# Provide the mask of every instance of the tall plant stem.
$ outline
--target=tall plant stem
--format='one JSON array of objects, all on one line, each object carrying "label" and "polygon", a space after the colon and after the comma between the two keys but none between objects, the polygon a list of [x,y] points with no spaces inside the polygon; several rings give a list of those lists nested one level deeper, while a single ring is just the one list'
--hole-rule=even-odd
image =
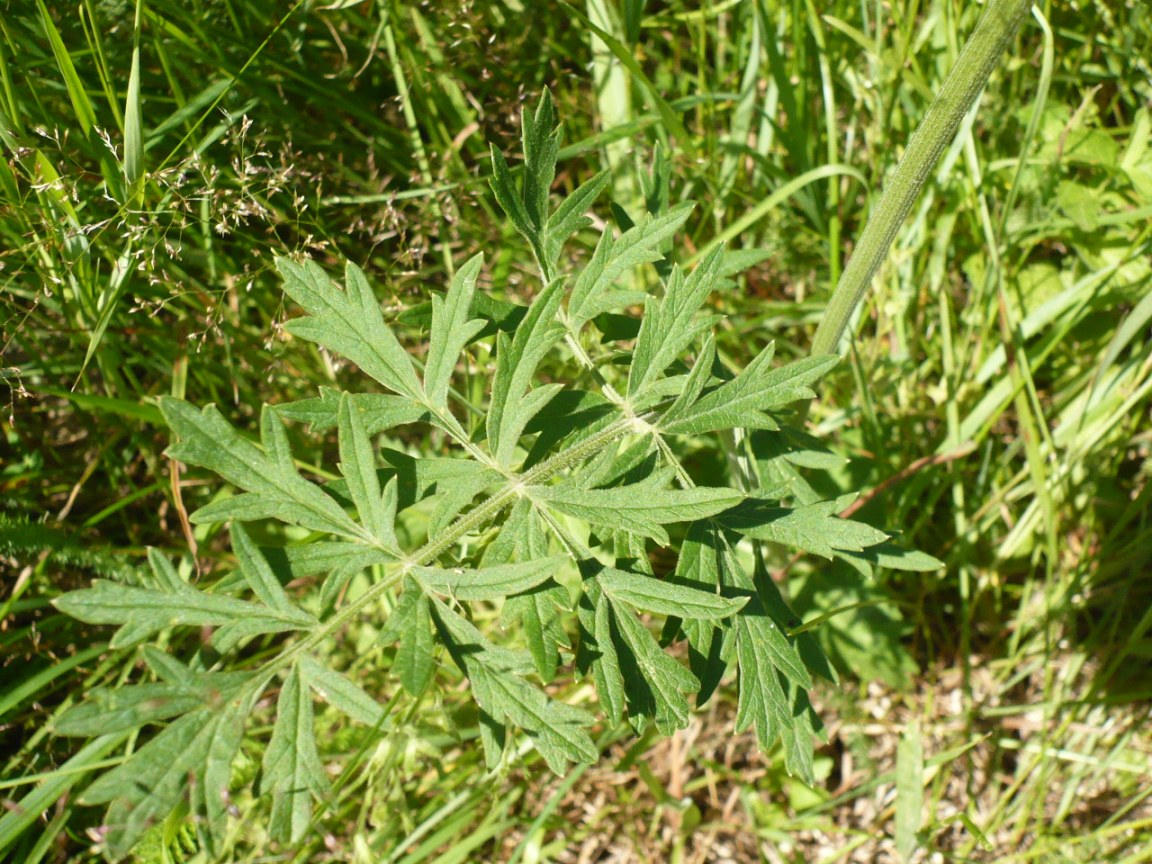
[{"label": "tall plant stem", "polygon": [[838,282],[825,314],[814,336],[811,353],[817,355],[836,352],[853,313],[862,300],[876,272],[886,256],[890,246],[939,157],[954,137],[964,117],[978,98],[1000,57],[1010,44],[1032,4],[1032,0],[990,0],[986,8],[921,123],[910,139],[907,150],[888,183],[858,242],[856,249]]}]

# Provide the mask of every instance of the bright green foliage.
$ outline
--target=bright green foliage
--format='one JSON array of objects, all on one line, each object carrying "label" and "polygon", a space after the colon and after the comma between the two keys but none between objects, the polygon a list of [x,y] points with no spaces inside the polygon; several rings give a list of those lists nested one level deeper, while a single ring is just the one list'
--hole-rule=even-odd
[{"label": "bright green foliage", "polygon": [[[228,522],[238,570],[229,577],[190,584],[162,555],[150,554],[152,576],[135,585],[102,581],[58,599],[58,608],[89,623],[121,625],[113,644],[132,645],[174,627],[212,628],[207,647],[186,666],[151,646],[142,650],[159,681],[104,691],[64,715],[57,732],[78,735],[170,723],[88,791],[87,800],[109,802],[110,848],[122,852],[188,793],[209,838],[220,838],[230,774],[248,716],[263,693],[275,710],[256,791],[271,798],[271,833],[288,844],[301,839],[330,790],[316,737],[313,699],[317,696],[361,723],[382,730],[389,721],[375,696],[324,663],[326,643],[340,638],[348,622],[391,610],[379,635],[396,685],[415,698],[447,678],[445,655],[466,679],[480,711],[481,741],[490,766],[500,765],[511,735],[522,731],[554,772],[597,758],[592,713],[567,704],[542,687],[566,667],[591,677],[607,720],[671,734],[733,672],[739,681],[738,728],[754,726],[762,748],[781,744],[787,770],[809,777],[817,724],[805,692],[828,666],[787,632],[794,616],[761,566],[750,575],[741,560],[758,560],[762,543],[778,543],[830,557],[864,554],[888,535],[835,516],[850,499],[792,505],[766,483],[753,490],[697,483],[677,455],[684,440],[742,427],[782,436],[791,408],[835,361],[824,356],[773,367],[771,345],[741,372],[720,363],[710,331],[717,318],[701,311],[722,276],[722,251],[706,257],[690,274],[671,264],[660,297],[647,297],[635,341],[586,332],[602,312],[634,301],[615,284],[628,271],[658,260],[665,242],[688,218],[690,204],[646,216],[618,237],[606,231],[586,267],[573,274],[556,272],[563,240],[588,226],[582,212],[607,182],[600,175],[550,215],[548,197],[560,140],[547,94],[525,120],[523,180],[518,190],[502,157],[494,156],[496,198],[531,245],[540,266],[539,292],[516,316],[476,295],[483,259],[476,255],[459,269],[445,296],[432,300],[426,352],[407,349],[413,335],[387,323],[363,271],[349,264],[341,287],[315,262],[278,261],[286,292],[306,312],[286,329],[352,362],[388,393],[321,392],[320,397],[262,411],[259,444],[239,434],[217,409],[165,398],[160,406],[176,438],[170,457],[217,474],[238,490],[193,513],[194,523]],[[302,475],[290,450],[286,419],[335,430],[340,478],[320,484]],[[444,444],[435,457],[382,446],[381,433],[406,426],[433,427]],[[309,537],[281,551],[262,548],[242,524],[272,518]],[[463,405],[460,367],[476,367],[492,386],[481,404]],[[476,626],[495,605],[505,626],[499,637]],[[674,573],[655,571],[660,547],[680,555]],[[667,641],[687,641],[689,664],[667,649]],[[666,619],[662,640],[653,631],[651,617]],[[418,511],[426,531],[410,530]]]}]

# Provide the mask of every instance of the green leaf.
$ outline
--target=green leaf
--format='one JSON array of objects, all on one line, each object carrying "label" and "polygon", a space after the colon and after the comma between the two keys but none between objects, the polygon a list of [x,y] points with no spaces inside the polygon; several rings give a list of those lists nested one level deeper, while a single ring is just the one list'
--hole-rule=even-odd
[{"label": "green leaf", "polygon": [[353,719],[370,727],[381,728],[386,724],[387,716],[382,706],[370,695],[346,676],[322,664],[310,655],[303,655],[298,663],[302,675],[312,689],[326,702]]},{"label": "green leaf", "polygon": [[628,707],[624,678],[614,641],[612,615],[609,599],[602,591],[598,591],[588,599],[594,603],[594,611],[590,620],[584,613],[583,603],[581,609],[581,617],[584,630],[581,642],[581,650],[591,655],[593,676],[601,705],[613,725],[620,724]]},{"label": "green leaf", "polygon": [[943,561],[920,551],[905,549],[890,542],[883,542],[860,551],[836,550],[836,557],[843,561],[866,577],[873,577],[875,567],[910,572],[932,572],[946,567]]},{"label": "green leaf", "polygon": [[421,586],[411,578],[407,578],[397,606],[389,618],[385,629],[380,638],[385,642],[400,640],[392,667],[406,691],[413,696],[421,696],[431,679],[435,668],[434,656],[435,646],[432,629],[429,601]]},{"label": "green leaf", "polygon": [[213,635],[213,641],[221,651],[228,650],[239,636],[309,629],[316,624],[315,619],[300,610],[281,611],[223,596],[207,594],[188,587],[178,592],[161,591],[120,585],[104,580],[96,580],[91,588],[70,592],[52,601],[59,610],[86,623],[123,625],[111,641],[112,648],[133,644],[158,632],[179,626],[212,626],[222,628]]},{"label": "green leaf", "polygon": [[731,544],[721,531],[713,526],[707,526],[705,543],[716,549],[721,582],[738,590],[750,594],[752,598],[738,617],[743,627],[745,646],[755,653],[759,665],[771,665],[799,687],[810,688],[813,683],[796,641],[787,636],[785,629],[793,615],[771,580],[764,580],[763,584],[757,586],[741,565]]},{"label": "green leaf", "polygon": [[410,358],[384,320],[378,303],[363,272],[350,261],[346,266],[344,291],[340,290],[319,265],[309,260],[301,265],[280,256],[275,263],[283,279],[286,293],[308,312],[309,316],[287,322],[286,329],[291,333],[318,344],[347,358],[386,388],[419,404],[423,403],[424,395]]},{"label": "green leaf", "polygon": [[118,857],[125,855],[147,830],[164,818],[190,793],[194,811],[204,815],[210,837],[219,838],[224,834],[232,763],[239,751],[244,725],[257,693],[237,696],[219,709],[194,711],[179,718],[136,752],[125,762],[100,777],[85,790],[80,800],[83,804],[111,803],[103,824],[108,827],[105,838],[112,853]]},{"label": "green leaf", "polygon": [[543,250],[537,233],[532,224],[520,194],[512,178],[511,172],[504,157],[494,145],[490,145],[490,152],[493,174],[489,182],[498,204],[508,217],[514,228],[527,240],[539,257],[543,257]]},{"label": "green leaf", "polygon": [[588,180],[568,195],[564,199],[547,221],[544,233],[544,263],[550,272],[554,272],[564,245],[570,237],[592,224],[592,220],[584,215],[591,205],[611,180],[611,170],[605,169]]},{"label": "green leaf", "polygon": [[790,723],[781,730],[781,740],[786,769],[790,775],[798,775],[802,780],[810,785],[815,784],[814,763],[814,740],[818,735],[819,724],[805,692],[786,684],[787,699],[792,706]]},{"label": "green leaf", "polygon": [[432,300],[432,317],[430,338],[424,373],[424,388],[430,405],[443,409],[447,409],[447,397],[452,374],[463,349],[486,324],[480,319],[469,319],[476,283],[483,260],[483,254],[477,254],[462,266],[455,275],[445,298],[434,296]]},{"label": "green leaf", "polygon": [[232,546],[240,565],[240,570],[253,591],[266,607],[287,615],[304,614],[291,601],[266,559],[241,525],[234,523],[231,527]]},{"label": "green leaf", "polygon": [[283,841],[295,843],[302,839],[310,825],[312,814],[312,797],[321,798],[327,794],[328,784],[316,747],[312,701],[298,666],[293,666],[283,683],[277,703],[277,718],[262,763],[261,793],[271,790],[273,798],[270,831],[273,837]]},{"label": "green leaf", "polygon": [[793,508],[763,507],[753,506],[726,514],[723,520],[725,525],[753,539],[775,542],[832,559],[835,549],[856,552],[888,540],[888,535],[864,523],[839,518],[836,514],[847,506],[855,496],[846,497]]},{"label": "green leaf", "polygon": [[814,394],[808,387],[835,365],[838,359],[833,355],[805,358],[775,369],[770,368],[774,347],[770,344],[735,378],[708,392],[692,404],[678,403],[660,419],[659,428],[668,434],[696,435],[733,428],[776,428],[776,423],[763,412],[786,407],[797,401],[813,398]]},{"label": "green leaf", "polygon": [[620,640],[616,647],[621,666],[625,668],[625,691],[630,713],[634,720],[651,716],[662,734],[669,735],[687,725],[689,714],[689,703],[684,693],[695,693],[699,688],[699,681],[682,665],[663,651],[652,634],[629,610],[609,601]]},{"label": "green leaf", "polygon": [[[181,400],[167,397],[161,400],[161,409],[169,425],[181,440],[166,451],[170,458],[211,470],[229,482],[255,495],[264,515],[310,529],[370,541],[366,531],[355,523],[334,501],[316,486],[304,479],[274,455],[267,455],[237,432],[212,405],[199,410]],[[201,510],[201,515],[193,514],[193,521],[208,521]]]},{"label": "green leaf", "polygon": [[446,569],[431,567],[413,567],[412,574],[425,589],[447,595],[463,601],[493,601],[534,588],[544,582],[566,563],[567,557],[559,556],[518,563],[473,569],[460,568]]},{"label": "green leaf", "polygon": [[736,632],[736,653],[739,671],[739,686],[735,730],[741,732],[753,726],[762,751],[768,751],[780,736],[782,730],[791,724],[784,688],[779,673],[773,664],[764,661],[763,641],[757,637],[755,619],[743,616],[737,619]]},{"label": "green leaf", "polygon": [[522,144],[525,162],[522,200],[527,218],[536,238],[542,242],[549,209],[548,202],[551,186],[554,179],[562,131],[557,124],[550,92],[545,88],[533,112],[524,111],[522,119]]},{"label": "green leaf", "polygon": [[365,393],[347,394],[333,388],[320,387],[321,397],[302,400],[277,406],[277,412],[283,417],[294,421],[308,423],[313,431],[322,432],[337,426],[340,405],[343,398],[347,397],[352,401],[354,410],[360,415],[366,435],[372,436],[399,426],[429,421],[432,413],[424,406],[413,402],[405,397],[387,394]]},{"label": "green leaf", "polygon": [[547,503],[552,508],[599,526],[628,531],[652,538],[665,545],[671,542],[661,525],[707,518],[729,509],[743,500],[745,495],[731,488],[656,489],[647,484],[634,484],[610,489],[583,489],[565,485],[548,487],[534,486],[527,490],[532,499]]},{"label": "green leaf", "polygon": [[698,265],[691,275],[686,278],[678,267],[673,269],[662,300],[658,304],[649,300],[637,340],[628,379],[628,396],[635,396],[643,391],[646,385],[665,371],[683,352],[701,331],[708,330],[715,323],[716,317],[696,318],[696,314],[714,287],[723,253],[723,248],[718,248]]},{"label": "green leaf", "polygon": [[99,687],[87,692],[85,701],[68,709],[54,725],[54,733],[65,736],[93,736],[138,728],[143,725],[179,716],[205,707],[201,694],[187,687],[162,682],[116,688]]},{"label": "green leaf", "polygon": [[616,240],[607,231],[603,234],[590,261],[581,272],[573,286],[568,303],[568,315],[573,330],[577,331],[591,319],[612,308],[627,305],[638,298],[631,292],[611,292],[615,282],[626,272],[644,263],[657,261],[664,257],[660,250],[664,242],[675,234],[688,218],[694,206],[693,202],[686,202],[661,215],[650,217],[626,231]]},{"label": "green leaf", "polygon": [[744,597],[731,598],[670,582],[662,581],[651,576],[636,574],[610,567],[605,567],[595,576],[604,591],[615,603],[625,603],[637,609],[670,616],[693,619],[721,619],[730,617],[744,607],[748,598]]},{"label": "green leaf", "polygon": [[562,297],[563,282],[558,279],[545,288],[537,297],[511,339],[501,334],[491,400],[486,422],[490,450],[502,466],[510,465],[513,452],[527,423],[561,389],[561,385],[546,386],[528,393],[535,370],[543,358],[563,335],[563,328],[554,320]]},{"label": "green leaf", "polygon": [[569,606],[569,595],[564,587],[548,580],[534,588],[507,598],[503,610],[504,621],[519,623],[537,672],[543,681],[548,682],[554,678],[559,664],[559,648],[568,646],[568,639],[561,621],[560,611]]},{"label": "green leaf", "polygon": [[373,539],[386,548],[393,550],[398,546],[393,526],[397,507],[397,493],[394,483],[389,488],[389,495],[382,492],[377,475],[375,454],[359,413],[350,399],[346,394],[341,400],[338,418],[340,469],[346,481],[349,494],[364,526]]},{"label": "green leaf", "polygon": [[438,629],[453,659],[469,678],[478,704],[497,723],[515,725],[527,732],[551,769],[558,774],[562,774],[569,762],[594,762],[599,752],[588,733],[593,718],[584,712],[548,697],[542,690],[529,684],[520,674],[521,665],[513,653],[496,648],[482,636],[476,628],[438,600],[432,599]]}]

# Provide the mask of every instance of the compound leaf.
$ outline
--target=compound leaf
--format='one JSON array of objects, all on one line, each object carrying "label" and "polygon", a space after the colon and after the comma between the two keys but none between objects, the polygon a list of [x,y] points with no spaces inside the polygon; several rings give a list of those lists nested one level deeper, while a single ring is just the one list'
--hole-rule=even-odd
[{"label": "compound leaf", "polygon": [[310,314],[306,317],[290,320],[285,326],[289,332],[320,345],[346,358],[389,390],[419,403],[423,403],[423,392],[410,358],[392,331],[385,323],[377,300],[362,270],[350,261],[346,266],[344,291],[340,289],[315,262],[308,260],[301,265],[280,256],[275,263],[283,279],[286,293]]},{"label": "compound leaf", "polygon": [[607,489],[586,489],[565,485],[546,487],[530,487],[529,494],[536,500],[542,501],[557,510],[599,526],[624,530],[652,538],[665,545],[670,541],[662,525],[708,518],[729,509],[743,500],[743,494],[734,489],[719,487],[699,487],[688,489],[657,489],[648,484],[634,484]]},{"label": "compound leaf", "polygon": [[738,512],[725,516],[724,523],[750,538],[774,542],[793,547],[827,558],[832,558],[836,549],[857,552],[888,540],[888,535],[864,523],[840,518],[834,515],[850,504],[854,496],[847,496],[843,498],[790,508],[768,507],[750,509],[750,515]]},{"label": "compound leaf", "polygon": [[592,224],[592,220],[584,215],[594,201],[608,184],[611,178],[611,169],[605,169],[582,184],[565,198],[549,218],[545,226],[544,237],[544,263],[549,272],[553,272],[558,262],[563,246],[571,236]]},{"label": "compound leaf", "polygon": [[392,487],[390,496],[385,496],[381,489],[376,470],[375,454],[361,417],[351,399],[346,394],[341,400],[338,417],[340,469],[346,481],[349,494],[364,526],[375,541],[390,549],[396,549],[397,543],[393,528],[397,505],[396,488]]},{"label": "compound leaf", "polygon": [[659,428],[668,434],[696,435],[733,428],[776,428],[775,422],[764,413],[770,410],[783,408],[797,401],[811,398],[815,395],[808,386],[821,378],[839,359],[834,356],[808,357],[775,369],[770,368],[774,348],[770,343],[738,376],[706,393],[692,404],[678,402],[660,419]]},{"label": "compound leaf", "polygon": [[554,678],[559,664],[559,648],[568,646],[568,640],[561,622],[560,610],[567,607],[569,600],[568,591],[549,579],[534,588],[508,597],[505,602],[503,614],[505,621],[519,621],[526,642],[537,672],[543,681],[548,682]]},{"label": "compound leaf", "polygon": [[495,647],[472,625],[434,597],[435,617],[440,634],[455,662],[469,678],[478,704],[497,723],[517,726],[527,732],[551,769],[560,775],[570,762],[592,762],[598,757],[598,752],[588,732],[593,718],[584,712],[553,699],[521,677],[523,666],[513,653]]},{"label": "compound leaf", "polygon": [[385,723],[387,716],[382,706],[369,694],[343,674],[322,664],[310,655],[304,655],[298,663],[302,675],[310,686],[324,701],[353,719],[368,726],[379,728]]},{"label": "compound leaf", "polygon": [[[259,496],[267,515],[308,529],[361,539],[371,539],[335,502],[316,486],[299,476],[294,470],[271,457],[241,436],[211,404],[200,411],[180,399],[165,397],[159,404],[168,424],[181,440],[167,449],[170,458],[211,470],[237,487]],[[198,521],[197,514],[193,514],[193,521]],[[208,521],[200,514],[199,521]]]},{"label": "compound leaf", "polygon": [[560,556],[474,569],[456,568],[414,567],[412,573],[425,589],[449,596],[461,601],[494,601],[535,588],[555,573],[567,561],[565,557]]},{"label": "compound leaf", "polygon": [[639,574],[629,572],[605,566],[596,577],[603,591],[616,603],[625,603],[637,609],[680,618],[713,620],[727,618],[739,611],[748,602],[746,597],[727,598],[717,594]]},{"label": "compound leaf", "polygon": [[483,260],[483,254],[476,254],[457,271],[444,298],[432,297],[432,317],[429,344],[424,373],[424,387],[429,405],[446,410],[448,392],[452,375],[462,351],[485,326],[484,320],[469,318],[477,280]]},{"label": "compound leaf", "polygon": [[227,704],[215,710],[204,709],[185,714],[163,730],[121,765],[98,778],[81,796],[81,804],[110,803],[104,823],[107,827],[105,839],[113,855],[123,856],[153,824],[165,818],[190,791],[194,809],[205,817],[211,838],[223,836],[232,764],[240,747],[245,722],[256,694],[233,696]]},{"label": "compound leaf", "polygon": [[708,330],[716,322],[714,317],[697,318],[696,314],[713,288],[723,253],[723,248],[718,248],[698,265],[687,279],[678,268],[674,268],[668,281],[663,299],[658,303],[648,301],[633,355],[628,382],[628,395],[634,397],[641,393],[650,382],[665,371],[683,352],[701,331]]},{"label": "compound leaf", "polygon": [[311,822],[313,797],[322,797],[327,793],[328,785],[316,746],[312,699],[298,666],[293,666],[283,683],[277,702],[277,717],[262,763],[261,792],[267,792],[270,788],[273,797],[270,830],[274,838],[295,843],[303,837]]},{"label": "compound leaf", "polygon": [[572,330],[579,330],[585,323],[610,309],[626,305],[638,299],[634,292],[612,292],[613,286],[624,273],[644,263],[658,261],[664,256],[660,250],[665,241],[671,238],[686,221],[694,206],[693,202],[685,202],[660,215],[650,217],[624,232],[619,238],[613,238],[609,231],[603,234],[590,260],[575,281],[569,298],[567,310]]},{"label": "compound leaf", "polygon": [[563,328],[554,320],[562,297],[563,282],[558,280],[546,287],[534,301],[511,339],[502,333],[498,338],[497,367],[493,382],[492,397],[486,421],[489,448],[501,465],[507,466],[526,425],[532,418],[561,387],[554,385],[538,389],[530,399],[526,396],[537,366],[552,347],[563,335]]}]

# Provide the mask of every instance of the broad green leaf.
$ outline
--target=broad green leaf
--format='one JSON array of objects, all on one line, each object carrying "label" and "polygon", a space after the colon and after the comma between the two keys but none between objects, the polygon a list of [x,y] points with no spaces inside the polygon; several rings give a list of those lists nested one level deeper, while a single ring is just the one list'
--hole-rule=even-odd
[{"label": "broad green leaf", "polygon": [[774,584],[769,580],[758,586],[742,567],[729,541],[720,530],[713,526],[707,526],[700,534],[706,544],[716,549],[721,583],[751,595],[751,600],[738,617],[739,622],[744,625],[741,632],[745,647],[754,652],[760,665],[770,664],[801,688],[810,688],[813,683],[796,641],[788,637],[784,631],[792,614],[787,607]]},{"label": "broad green leaf", "polygon": [[832,558],[836,549],[857,552],[888,540],[888,535],[864,523],[839,518],[836,514],[847,506],[855,496],[846,497],[793,508],[767,507],[751,507],[725,515],[723,521],[725,525],[753,539],[775,542],[828,558]]},{"label": "broad green leaf", "polygon": [[494,647],[469,623],[438,600],[432,599],[439,630],[454,660],[470,679],[477,702],[497,723],[515,725],[527,732],[552,770],[561,775],[569,762],[594,762],[599,753],[587,731],[594,719],[584,712],[548,697],[543,691],[526,681],[518,670],[523,667],[508,652]]},{"label": "broad green leaf", "polygon": [[651,716],[662,734],[669,735],[688,724],[689,704],[685,694],[697,692],[700,683],[686,668],[663,651],[650,631],[628,609],[611,602],[613,617],[621,641],[617,645],[617,653],[622,666],[634,664],[634,676],[625,671],[625,691],[630,715]]},{"label": "broad green leaf", "polygon": [[424,388],[430,405],[443,409],[447,409],[447,397],[453,371],[463,349],[485,325],[484,320],[469,319],[476,283],[483,260],[483,254],[477,254],[462,266],[454,276],[445,299],[434,295],[432,302],[432,318],[429,344],[424,373]]},{"label": "broad green leaf", "polygon": [[543,257],[543,249],[538,235],[532,224],[519,191],[516,186],[504,156],[494,145],[490,145],[490,154],[493,172],[489,182],[498,204],[508,217],[513,226],[529,243],[538,257]]},{"label": "broad green leaf", "polygon": [[693,619],[721,619],[731,617],[748,603],[746,597],[728,598],[712,593],[647,576],[629,572],[605,566],[596,577],[604,592],[616,603],[625,603],[637,609],[670,616]]},{"label": "broad green leaf", "polygon": [[912,572],[931,572],[942,569],[946,566],[943,562],[928,554],[914,550],[904,549],[891,542],[884,542],[859,551],[837,550],[836,557],[843,561],[866,577],[873,577],[875,567]]},{"label": "broad green leaf", "polygon": [[321,798],[327,794],[328,784],[316,747],[312,699],[298,666],[293,666],[282,685],[277,703],[277,717],[262,763],[261,793],[271,790],[273,799],[269,831],[275,839],[295,843],[303,838],[311,822],[313,797]]},{"label": "broad green leaf", "polygon": [[512,454],[528,422],[559,389],[560,385],[542,387],[530,394],[528,390],[539,363],[563,335],[563,328],[554,320],[562,295],[563,283],[558,279],[545,288],[537,297],[511,339],[501,334],[498,340],[497,366],[492,389],[492,398],[486,421],[489,448],[501,465],[510,466]]},{"label": "broad green leaf", "polygon": [[549,487],[530,487],[528,493],[533,499],[547,503],[552,508],[599,526],[628,531],[652,538],[663,544],[669,544],[669,537],[661,525],[707,518],[729,509],[743,500],[744,495],[735,489],[703,487],[688,489],[656,489],[644,484],[606,489],[581,489],[565,485]]},{"label": "broad green leaf", "polygon": [[375,454],[359,413],[346,394],[340,404],[338,424],[339,436],[340,470],[346,480],[349,494],[364,526],[372,537],[385,548],[396,549],[397,543],[393,528],[397,505],[396,488],[392,487],[390,496],[385,496],[381,489],[377,475]]},{"label": "broad green leaf", "polygon": [[54,733],[65,736],[93,736],[138,728],[143,725],[179,716],[205,707],[202,695],[187,687],[160,682],[115,688],[96,688],[87,692],[85,701],[67,710],[54,725]]},{"label": "broad green leaf", "polygon": [[609,599],[602,591],[598,591],[588,599],[594,603],[594,611],[591,616],[586,616],[582,605],[581,614],[584,631],[582,635],[581,650],[591,655],[591,667],[600,703],[612,725],[619,724],[624,717],[627,706],[624,679],[614,641],[612,615]]},{"label": "broad green leaf", "polygon": [[714,287],[723,252],[723,248],[718,248],[705,258],[686,279],[679,268],[674,268],[665,290],[665,295],[659,303],[649,300],[637,340],[628,379],[628,394],[633,397],[642,392],[651,381],[662,374],[684,351],[700,332],[710,329],[717,319],[712,316],[697,319],[696,314]]},{"label": "broad green leaf", "polygon": [[457,568],[414,567],[412,573],[425,589],[447,595],[463,601],[494,601],[535,588],[556,573],[567,561],[566,557],[561,556],[475,569]]},{"label": "broad green leaf", "polygon": [[313,431],[322,432],[337,426],[341,401],[345,396],[351,400],[355,410],[359,413],[366,435],[372,436],[399,426],[429,421],[432,413],[424,406],[416,403],[405,397],[387,394],[367,393],[346,394],[333,388],[320,387],[321,397],[302,400],[277,406],[277,412],[283,417],[294,421],[308,423]]},{"label": "broad green leaf", "polygon": [[387,718],[384,708],[370,695],[345,675],[322,664],[311,656],[306,654],[298,662],[301,673],[309,685],[324,701],[353,719],[370,727],[379,728],[383,727]]},{"label": "broad green leaf", "polygon": [[524,158],[523,202],[528,221],[535,235],[542,242],[549,209],[549,193],[554,179],[561,135],[561,130],[557,124],[550,92],[545,88],[533,112],[525,111],[522,118],[522,143]]},{"label": "broad green leaf", "polygon": [[[299,610],[278,611],[229,597],[209,594],[188,587],[176,593],[121,585],[104,580],[96,580],[91,588],[70,592],[52,601],[59,610],[86,623],[123,625],[111,642],[113,648],[133,644],[155,633],[179,626],[214,626],[222,628],[244,624],[244,635],[309,629],[317,622],[309,615]],[[218,630],[213,639],[217,644],[226,636]]]},{"label": "broad green leaf", "polygon": [[380,639],[386,643],[399,641],[392,668],[406,691],[413,696],[421,696],[431,679],[435,668],[434,654],[435,648],[429,602],[421,586],[411,578],[406,578],[397,606],[389,617]]},{"label": "broad green leaf", "polygon": [[361,539],[370,539],[363,528],[359,526],[323,491],[265,453],[241,436],[212,405],[199,410],[181,400],[168,397],[161,400],[161,408],[169,425],[181,440],[167,449],[170,458],[211,470],[229,482],[260,497],[265,506],[265,514],[309,529]]},{"label": "broad green leaf", "polygon": [[265,606],[276,611],[289,615],[302,612],[291,601],[271,567],[258,548],[240,524],[232,524],[231,529],[232,546],[240,565],[240,570],[253,591]]},{"label": "broad green leaf", "polygon": [[286,293],[310,314],[306,317],[292,320],[285,325],[289,332],[325,347],[349,359],[368,375],[393,392],[422,404],[424,395],[410,358],[384,320],[378,303],[363,272],[350,262],[346,266],[344,291],[340,289],[317,263],[309,260],[300,265],[284,257],[276,258],[276,265],[283,279]]},{"label": "broad green leaf", "polygon": [[715,340],[710,333],[706,339],[679,394],[665,415],[678,415],[694,404],[700,397],[704,390],[713,380],[712,371],[716,358]]},{"label": "broad green leaf", "polygon": [[808,387],[835,365],[838,359],[834,356],[808,357],[775,369],[770,368],[774,347],[770,344],[735,378],[706,393],[693,404],[678,404],[660,419],[659,428],[668,434],[696,435],[733,428],[776,428],[776,423],[763,412],[786,407],[796,401],[813,398],[814,393]]},{"label": "broad green leaf", "polygon": [[613,286],[624,273],[644,263],[660,260],[663,256],[660,250],[664,242],[675,234],[688,218],[694,206],[691,202],[686,202],[659,216],[651,217],[631,228],[615,239],[607,231],[601,238],[591,259],[581,272],[573,286],[567,308],[569,320],[573,330],[578,330],[591,319],[610,309],[636,302],[633,292],[612,292]]},{"label": "broad green leaf", "polygon": [[510,622],[518,621],[537,672],[544,682],[549,682],[555,677],[559,662],[559,649],[568,646],[568,639],[561,621],[560,610],[569,607],[569,595],[564,587],[549,580],[532,589],[506,598],[503,610],[503,620]]},{"label": "broad green leaf", "polygon": [[205,817],[211,837],[223,836],[232,764],[239,750],[244,724],[256,694],[233,697],[228,703],[214,710],[198,710],[180,717],[132,755],[127,761],[100,777],[83,792],[80,801],[85,804],[111,803],[103,824],[107,826],[106,841],[114,856],[123,856],[152,825],[164,818],[190,794],[195,811]]},{"label": "broad green leaf", "polygon": [[764,662],[763,643],[754,633],[755,619],[745,616],[739,616],[736,625],[736,652],[739,670],[739,686],[735,729],[739,733],[753,726],[762,751],[767,751],[773,746],[784,728],[791,724],[784,688],[776,668],[771,662]]}]

